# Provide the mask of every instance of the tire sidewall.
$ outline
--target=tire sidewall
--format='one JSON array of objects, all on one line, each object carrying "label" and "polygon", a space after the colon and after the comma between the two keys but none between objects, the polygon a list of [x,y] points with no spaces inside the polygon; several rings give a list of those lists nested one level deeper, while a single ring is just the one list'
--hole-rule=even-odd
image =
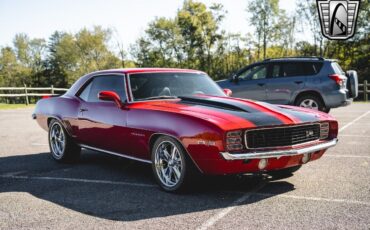
[{"label": "tire sidewall", "polygon": [[[57,161],[63,161],[65,157],[66,153],[67,146],[68,144],[67,135],[65,130],[63,126],[58,120],[55,119],[50,122],[48,134],[48,140],[50,152],[53,158]],[[61,127],[61,131],[63,132],[65,140],[64,148],[62,153],[61,156],[58,156],[54,153],[51,142],[51,132],[52,128],[54,125],[58,125]]]},{"label": "tire sidewall", "polygon": [[324,104],[321,100],[321,99],[316,96],[312,95],[307,95],[303,96],[300,96],[302,97],[298,98],[296,105],[297,106],[302,107],[300,106],[303,101],[309,99],[315,101],[315,102],[318,106],[318,111],[320,111],[325,112],[326,108]]},{"label": "tire sidewall", "polygon": [[[180,190],[183,187],[188,168],[185,152],[181,144],[175,139],[171,137],[167,136],[160,136],[155,142],[151,151],[152,169],[155,179],[162,189],[168,192],[172,192]],[[161,179],[160,179],[156,169],[155,162],[155,154],[158,147],[162,142],[170,142],[176,146],[179,152],[182,163],[181,175],[179,180],[177,184],[173,187],[169,187],[162,183]]]}]

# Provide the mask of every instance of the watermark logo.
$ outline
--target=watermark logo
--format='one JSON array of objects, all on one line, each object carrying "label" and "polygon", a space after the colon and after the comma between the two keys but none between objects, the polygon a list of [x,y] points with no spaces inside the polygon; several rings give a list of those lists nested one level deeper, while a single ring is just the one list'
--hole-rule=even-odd
[{"label": "watermark logo", "polygon": [[321,25],[321,29],[323,36],[329,39],[338,40],[343,40],[351,38],[354,34],[356,26],[357,17],[360,3],[360,0],[317,0],[317,6]]}]

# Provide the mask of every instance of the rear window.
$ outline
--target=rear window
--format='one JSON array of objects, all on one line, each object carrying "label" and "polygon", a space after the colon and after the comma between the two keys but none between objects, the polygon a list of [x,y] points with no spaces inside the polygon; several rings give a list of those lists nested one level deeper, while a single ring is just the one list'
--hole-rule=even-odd
[{"label": "rear window", "polygon": [[346,74],[344,72],[338,63],[334,62],[332,62],[332,65],[331,63],[333,69],[336,74]]}]

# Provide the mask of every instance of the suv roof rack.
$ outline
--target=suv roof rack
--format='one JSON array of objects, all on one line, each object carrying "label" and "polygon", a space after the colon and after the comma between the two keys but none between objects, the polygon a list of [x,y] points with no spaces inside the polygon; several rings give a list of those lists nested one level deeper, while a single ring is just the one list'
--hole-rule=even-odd
[{"label": "suv roof rack", "polygon": [[313,56],[289,56],[291,57],[287,57],[271,58],[265,59],[264,62],[267,61],[273,60],[284,59],[316,59],[322,61],[325,59],[323,57]]}]

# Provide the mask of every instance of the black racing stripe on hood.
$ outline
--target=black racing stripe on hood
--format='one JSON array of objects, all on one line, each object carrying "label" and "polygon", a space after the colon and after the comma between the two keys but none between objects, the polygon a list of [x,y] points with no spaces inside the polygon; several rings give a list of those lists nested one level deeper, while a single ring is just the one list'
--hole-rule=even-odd
[{"label": "black racing stripe on hood", "polygon": [[179,102],[181,103],[206,107],[208,109],[213,109],[219,112],[225,112],[230,114],[236,116],[240,117],[248,121],[253,123],[257,126],[279,125],[283,125],[285,123],[274,116],[267,113],[263,112],[244,104],[239,102],[235,102],[231,100],[225,100],[221,98],[211,98],[189,97],[180,97],[182,100]]},{"label": "black racing stripe on hood", "polygon": [[215,107],[211,107],[202,105],[193,105],[198,107],[201,108],[212,110],[223,113],[227,113],[234,116],[244,119],[247,121],[252,123],[257,126],[261,126],[280,125],[284,125],[284,123],[280,120],[266,114],[267,113],[261,112],[256,112],[250,113],[242,111],[228,110],[223,109]]},{"label": "black racing stripe on hood", "polygon": [[249,111],[244,110],[241,108],[237,106],[233,105],[229,103],[225,103],[217,101],[210,100],[197,98],[195,97],[178,97],[182,99],[180,103],[187,104],[198,105],[202,105],[204,106],[218,108],[226,110],[238,111],[249,112]]},{"label": "black racing stripe on hood", "polygon": [[270,107],[284,114],[284,113],[292,116],[297,118],[298,119],[302,122],[315,122],[320,121],[320,118],[314,114],[302,111],[298,111],[290,108],[286,108],[275,105],[265,103],[261,102],[260,104],[261,104],[267,107],[267,108]]},{"label": "black racing stripe on hood", "polygon": [[284,113],[291,115],[299,119],[300,121],[305,122],[315,122],[320,121],[320,118],[314,114],[306,112],[294,110],[295,109],[284,108],[278,107],[281,111],[282,109]]}]

